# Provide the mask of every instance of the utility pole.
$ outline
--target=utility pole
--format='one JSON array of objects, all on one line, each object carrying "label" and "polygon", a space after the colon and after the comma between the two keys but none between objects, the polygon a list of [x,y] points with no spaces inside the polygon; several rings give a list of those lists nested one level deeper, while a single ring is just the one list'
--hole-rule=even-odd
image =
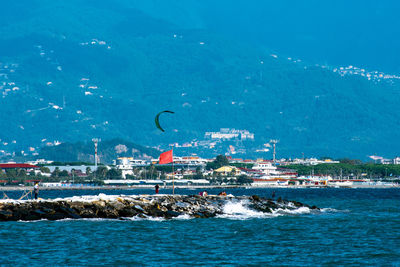
[{"label": "utility pole", "polygon": [[271,143],[273,144],[273,162],[276,167],[276,144],[280,141],[276,139],[271,139],[270,142]]}]

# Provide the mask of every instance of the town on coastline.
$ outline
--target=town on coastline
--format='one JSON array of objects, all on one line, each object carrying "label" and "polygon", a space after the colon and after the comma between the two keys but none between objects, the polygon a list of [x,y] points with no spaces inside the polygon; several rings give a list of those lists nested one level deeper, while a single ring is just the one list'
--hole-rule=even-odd
[{"label": "town on coastline", "polygon": [[229,156],[220,155],[212,159],[207,159],[196,156],[184,156],[180,157],[173,155],[173,163],[167,164],[159,164],[158,159],[147,160],[130,157],[120,157],[114,160],[113,164],[106,165],[99,162],[97,157],[95,163],[75,162],[56,162],[43,159],[21,163],[14,162],[0,163],[0,185],[3,189],[30,186],[38,181],[42,187],[51,188],[73,188],[108,187],[152,187],[157,184],[165,188],[171,187],[173,183],[178,187],[233,187],[237,186],[254,187],[288,187],[292,188],[323,187],[400,187],[400,157],[395,158],[390,161],[377,158],[374,163],[363,163],[358,160],[343,159],[337,160],[326,158],[318,159],[314,158],[292,159],[259,159],[255,160],[249,159],[233,158]]}]

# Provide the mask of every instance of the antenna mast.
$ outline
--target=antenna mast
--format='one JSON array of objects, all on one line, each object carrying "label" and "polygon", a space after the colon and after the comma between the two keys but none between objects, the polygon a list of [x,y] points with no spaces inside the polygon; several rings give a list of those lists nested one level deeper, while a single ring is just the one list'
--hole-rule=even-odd
[{"label": "antenna mast", "polygon": [[276,144],[279,143],[279,140],[275,139],[271,139],[270,142],[271,143],[273,144],[273,160],[275,167],[276,165]]},{"label": "antenna mast", "polygon": [[94,158],[95,164],[95,172],[97,169],[97,165],[99,161],[98,158],[98,154],[97,150],[98,146],[98,142],[99,142],[102,140],[98,138],[93,138],[92,141],[94,142],[95,152]]}]

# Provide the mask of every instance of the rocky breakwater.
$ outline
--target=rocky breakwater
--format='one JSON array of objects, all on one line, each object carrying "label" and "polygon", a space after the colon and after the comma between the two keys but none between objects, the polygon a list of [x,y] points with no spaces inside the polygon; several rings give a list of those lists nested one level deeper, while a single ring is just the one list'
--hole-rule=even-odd
[{"label": "rocky breakwater", "polygon": [[215,196],[213,195],[205,197],[196,195],[156,195],[112,196],[101,194],[97,196],[85,196],[59,199],[49,200],[18,200],[0,200],[0,221],[16,221],[21,220],[26,221],[46,219],[48,220],[92,218],[125,219],[135,217],[143,218],[156,217],[168,219],[174,218],[180,216],[187,216],[195,218],[206,218],[213,217],[224,214],[224,208],[227,203],[240,203],[252,210],[265,213],[273,213],[279,210],[284,210],[289,211],[304,207],[311,210],[319,210],[314,206],[311,207],[296,201],[289,201],[280,199],[274,200],[258,197],[260,196],[243,196],[235,197],[230,195],[226,196]]}]

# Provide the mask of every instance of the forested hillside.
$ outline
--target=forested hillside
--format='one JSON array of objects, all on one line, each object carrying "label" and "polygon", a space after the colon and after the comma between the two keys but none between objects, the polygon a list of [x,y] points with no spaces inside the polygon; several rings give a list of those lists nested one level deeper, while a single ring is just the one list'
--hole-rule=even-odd
[{"label": "forested hillside", "polygon": [[[66,142],[89,141],[94,137],[106,139],[119,138],[149,146],[168,148],[169,143],[203,139],[205,131],[215,131],[222,127],[248,130],[255,134],[255,141],[246,143],[250,155],[268,157],[272,155],[255,153],[254,149],[274,138],[280,139],[278,156],[299,156],[303,153],[316,156],[343,156],[363,158],[375,153],[393,156],[400,150],[400,116],[398,110],[400,88],[398,80],[369,80],[364,77],[350,75],[342,76],[332,71],[333,66],[321,66],[281,56],[270,50],[267,43],[257,45],[196,26],[196,16],[192,16],[192,23],[184,25],[182,16],[175,21],[154,16],[138,3],[127,1],[53,1],[39,0],[11,2],[0,9],[0,122],[2,126],[0,149],[5,151],[18,150],[34,152],[54,141]],[[163,110],[173,110],[176,114],[163,117],[164,134],[154,126],[154,115]],[[209,155],[211,151],[203,150],[198,153]]]}]

